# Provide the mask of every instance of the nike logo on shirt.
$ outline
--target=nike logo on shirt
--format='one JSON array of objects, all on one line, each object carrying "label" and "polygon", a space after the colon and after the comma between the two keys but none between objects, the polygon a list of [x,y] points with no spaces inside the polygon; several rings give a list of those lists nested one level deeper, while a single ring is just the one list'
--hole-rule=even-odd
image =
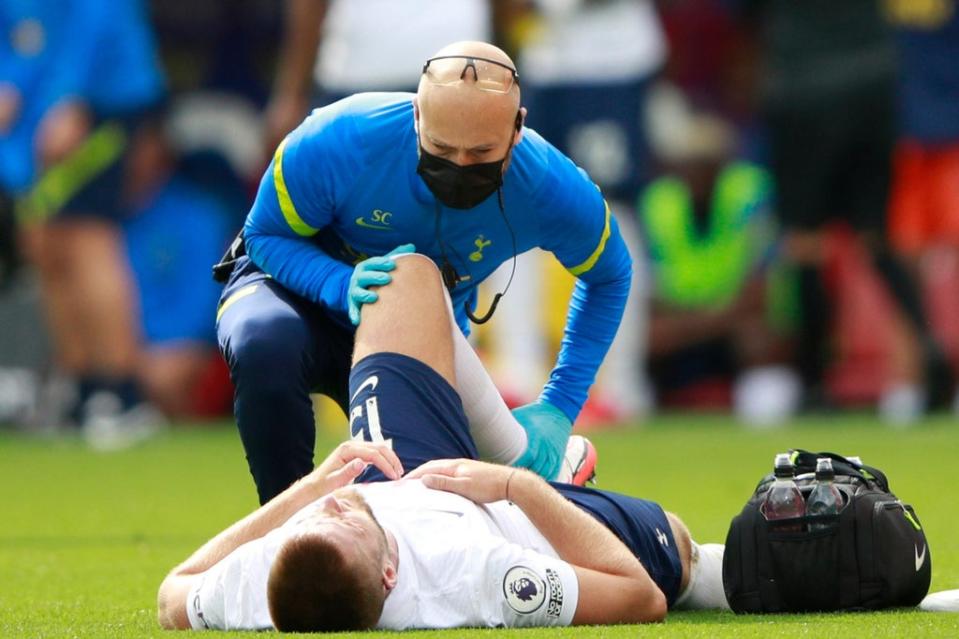
[{"label": "nike logo on shirt", "polygon": [[367,221],[361,216],[356,218],[355,222],[359,227],[375,230],[392,230],[392,228],[388,226],[374,224]]}]

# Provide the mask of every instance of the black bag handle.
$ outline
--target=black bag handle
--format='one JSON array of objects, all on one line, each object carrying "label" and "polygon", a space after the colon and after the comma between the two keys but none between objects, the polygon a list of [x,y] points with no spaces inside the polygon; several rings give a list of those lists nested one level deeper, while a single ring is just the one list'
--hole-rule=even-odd
[{"label": "black bag handle", "polygon": [[834,472],[838,475],[852,476],[876,483],[880,489],[886,492],[890,492],[887,478],[883,472],[877,468],[864,464],[854,462],[839,454],[828,452],[821,452],[815,453],[801,449],[791,449],[790,456],[796,468],[797,474],[809,472],[815,472],[818,457],[827,457],[832,460]]}]

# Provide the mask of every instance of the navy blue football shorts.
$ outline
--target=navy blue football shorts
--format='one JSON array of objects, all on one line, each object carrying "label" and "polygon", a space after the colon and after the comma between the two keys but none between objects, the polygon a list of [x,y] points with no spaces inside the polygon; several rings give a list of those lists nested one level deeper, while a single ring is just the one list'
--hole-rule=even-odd
[{"label": "navy blue football shorts", "polygon": [[682,567],[678,548],[665,513],[661,506],[655,502],[595,489],[551,482],[552,486],[567,499],[602,523],[622,541],[640,561],[657,585],[663,591],[670,606],[675,602],[681,585]]},{"label": "navy blue football shorts", "polygon": [[[434,370],[419,360],[401,354],[385,352],[370,355],[355,365],[350,374],[350,391],[349,416],[351,438],[371,442],[389,442],[402,463],[405,471],[409,472],[430,460],[454,458],[478,458],[458,392]],[[387,479],[377,468],[370,465],[356,481],[382,481]]]}]

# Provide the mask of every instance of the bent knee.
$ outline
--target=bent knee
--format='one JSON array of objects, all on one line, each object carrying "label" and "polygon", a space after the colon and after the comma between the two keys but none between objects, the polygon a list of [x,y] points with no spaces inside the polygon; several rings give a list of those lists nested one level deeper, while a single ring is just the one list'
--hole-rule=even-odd
[{"label": "bent knee", "polygon": [[439,269],[432,259],[425,255],[417,253],[401,254],[395,257],[396,268],[393,274],[394,279],[409,280],[422,283],[422,282],[431,280],[441,282],[441,275]]},{"label": "bent knee", "polygon": [[234,375],[241,371],[255,371],[261,373],[280,370],[294,370],[308,348],[309,335],[303,320],[298,317],[275,317],[251,316],[235,324],[228,335],[223,336],[224,353]]},{"label": "bent knee", "polygon": [[435,296],[443,289],[443,279],[439,269],[430,257],[420,254],[403,254],[395,258],[396,268],[391,274],[392,280],[387,286],[382,287],[377,291],[380,296],[394,294],[406,298],[414,297],[423,301],[424,294],[428,298]]}]

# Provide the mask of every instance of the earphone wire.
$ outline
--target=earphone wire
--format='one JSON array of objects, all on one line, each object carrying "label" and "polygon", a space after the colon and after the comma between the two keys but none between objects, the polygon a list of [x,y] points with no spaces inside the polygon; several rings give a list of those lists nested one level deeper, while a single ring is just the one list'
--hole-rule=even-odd
[{"label": "earphone wire", "polygon": [[[484,324],[490,320],[495,312],[499,302],[508,291],[514,278],[517,265],[517,246],[515,232],[505,212],[504,200],[501,186],[497,191],[497,201],[500,214],[510,234],[513,254],[510,274],[507,283],[502,291],[496,293],[487,312],[481,316],[476,316],[469,306],[469,301],[464,302],[464,310],[468,318],[475,324],[479,325]],[[440,270],[443,281],[448,291],[452,293],[459,280],[459,276],[449,259],[446,250],[446,245],[442,238],[441,225],[441,206],[438,200],[434,200],[435,206],[435,235],[441,258]]]},{"label": "earphone wire", "polygon": [[488,310],[484,315],[478,317],[470,310],[468,302],[464,302],[464,309],[467,316],[473,323],[479,325],[484,324],[490,320],[495,312],[499,302],[508,291],[515,275],[517,260],[517,250],[515,233],[505,213],[505,208],[503,200],[502,189],[498,187],[497,192],[499,210],[504,221],[511,236],[513,257],[512,258],[511,272],[506,285],[502,291],[495,294],[492,302]]}]

